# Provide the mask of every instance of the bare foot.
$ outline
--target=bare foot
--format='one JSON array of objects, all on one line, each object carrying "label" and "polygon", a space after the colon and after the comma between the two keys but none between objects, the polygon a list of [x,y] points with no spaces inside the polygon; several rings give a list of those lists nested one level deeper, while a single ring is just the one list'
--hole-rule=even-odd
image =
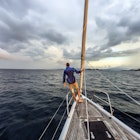
[{"label": "bare foot", "polygon": [[83,99],[79,99],[78,102],[81,103],[83,102]]},{"label": "bare foot", "polygon": [[76,100],[77,102],[76,98],[73,98],[75,102]]}]

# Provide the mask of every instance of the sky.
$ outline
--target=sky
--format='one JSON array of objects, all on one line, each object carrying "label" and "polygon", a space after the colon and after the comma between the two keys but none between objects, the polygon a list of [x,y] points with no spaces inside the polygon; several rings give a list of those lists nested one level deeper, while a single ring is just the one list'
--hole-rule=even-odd
[{"label": "sky", "polygon": [[[78,68],[80,67],[82,36],[84,5],[84,0],[14,0],[0,0],[0,68],[23,69],[58,69],[65,68],[66,62],[70,62],[71,66]],[[86,55],[85,68],[114,68],[131,69],[140,68],[140,0],[89,0],[87,32],[86,47]]]}]

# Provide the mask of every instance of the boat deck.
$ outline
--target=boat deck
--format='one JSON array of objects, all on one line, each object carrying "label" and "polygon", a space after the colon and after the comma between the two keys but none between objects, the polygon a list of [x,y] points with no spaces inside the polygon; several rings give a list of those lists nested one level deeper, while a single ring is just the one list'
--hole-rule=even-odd
[{"label": "boat deck", "polygon": [[[90,139],[93,140],[135,140],[137,139],[133,137],[129,134],[125,134],[127,133],[119,126],[109,117],[108,117],[102,113],[95,107],[91,104],[92,103],[87,102],[88,108],[89,125],[90,131]],[[86,108],[86,104],[85,99],[83,103],[77,103],[75,109],[74,113],[66,138],[66,140],[84,140],[88,139],[87,130],[87,121]]]}]

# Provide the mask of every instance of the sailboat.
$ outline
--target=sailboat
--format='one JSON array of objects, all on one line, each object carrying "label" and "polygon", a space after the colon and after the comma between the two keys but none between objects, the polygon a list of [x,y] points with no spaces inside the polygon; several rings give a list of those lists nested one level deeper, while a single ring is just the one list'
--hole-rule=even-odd
[{"label": "sailboat", "polygon": [[[109,105],[110,112],[106,111],[101,105],[92,100],[87,97],[86,92],[85,93],[85,95],[81,94],[82,97],[84,101],[83,103],[73,102],[72,106],[70,108],[70,106],[72,99],[72,97],[69,101],[69,91],[66,97],[66,99],[67,107],[66,105],[67,114],[67,118],[61,133],[59,137],[59,140],[140,140],[140,134],[125,124],[120,120],[113,116],[113,110],[110,99],[109,95],[107,92],[103,92],[106,96],[108,100],[107,104]],[[88,0],[85,0],[84,16],[82,41],[81,62],[81,69],[84,69],[85,57],[86,36],[87,23],[88,7]],[[83,93],[83,87],[84,75],[85,77],[84,71],[80,74],[80,92]],[[140,103],[131,97],[129,95],[125,94],[128,98],[132,99],[139,107]],[[41,140],[42,137],[48,127],[49,126],[47,126],[39,140]],[[85,87],[85,91],[86,91],[86,85]],[[54,117],[53,115],[52,120]]]}]

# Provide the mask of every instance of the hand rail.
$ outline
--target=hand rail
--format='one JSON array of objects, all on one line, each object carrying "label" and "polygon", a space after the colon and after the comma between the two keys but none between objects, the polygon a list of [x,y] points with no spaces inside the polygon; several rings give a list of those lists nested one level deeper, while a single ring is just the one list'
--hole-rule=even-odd
[{"label": "hand rail", "polygon": [[67,114],[69,118],[69,112],[70,114],[69,107],[69,106],[73,98],[71,97],[69,101],[69,97],[70,91],[68,91],[66,95],[66,100],[67,110]]},{"label": "hand rail", "polygon": [[109,94],[106,92],[101,90],[97,90],[103,93],[107,96],[108,102],[105,101],[99,97],[95,95],[94,96],[100,100],[108,104],[110,108],[110,113],[112,117],[113,115],[113,111],[110,99]]}]

